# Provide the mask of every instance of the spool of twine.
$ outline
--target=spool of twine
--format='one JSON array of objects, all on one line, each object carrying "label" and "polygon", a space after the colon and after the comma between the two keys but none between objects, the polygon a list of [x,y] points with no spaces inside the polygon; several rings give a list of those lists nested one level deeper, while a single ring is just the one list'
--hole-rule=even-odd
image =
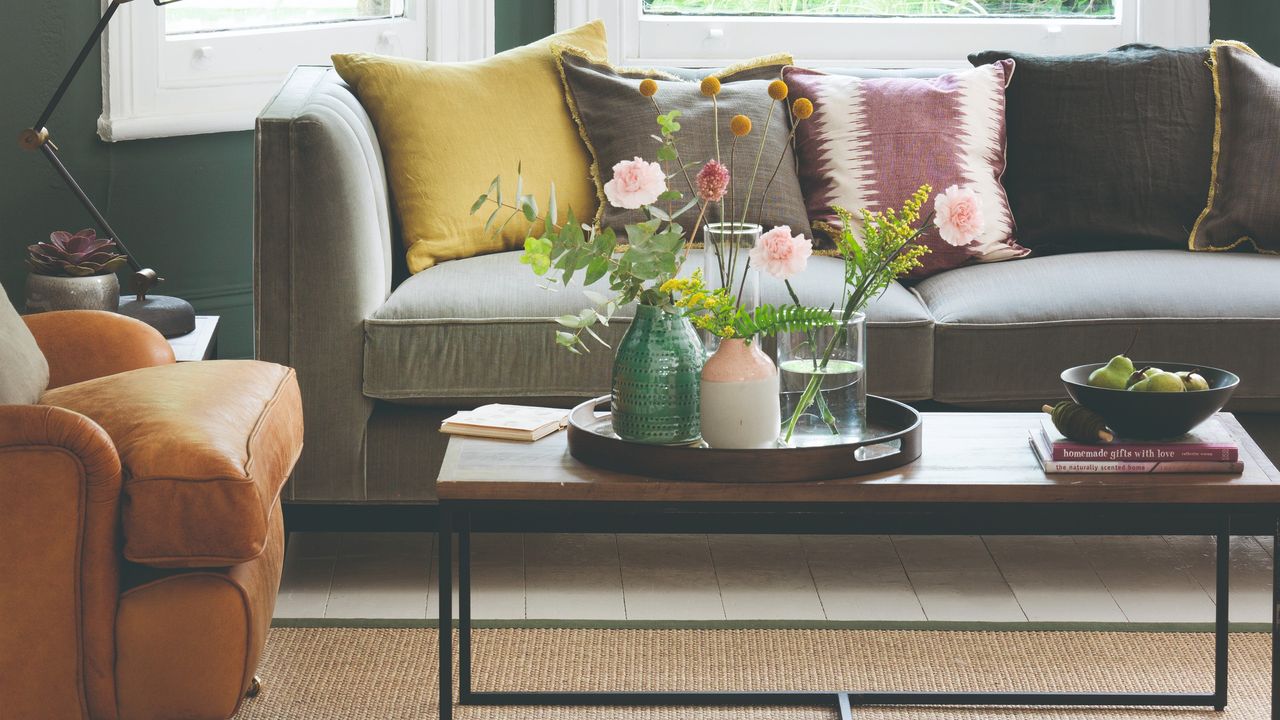
[{"label": "spool of twine", "polygon": [[1054,426],[1068,439],[1079,442],[1113,442],[1114,436],[1107,428],[1105,420],[1098,414],[1076,403],[1069,401],[1062,401],[1053,406],[1046,405],[1041,409],[1050,414]]}]

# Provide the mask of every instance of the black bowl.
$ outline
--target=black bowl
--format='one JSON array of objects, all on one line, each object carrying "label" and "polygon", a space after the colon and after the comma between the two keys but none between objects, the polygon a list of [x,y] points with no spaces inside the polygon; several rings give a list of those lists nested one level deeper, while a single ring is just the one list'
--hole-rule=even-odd
[{"label": "black bowl", "polygon": [[1178,392],[1140,392],[1094,387],[1087,384],[1088,376],[1106,363],[1097,363],[1078,366],[1062,371],[1061,378],[1072,400],[1102,416],[1119,437],[1143,439],[1174,438],[1185,434],[1223,408],[1238,385],[1240,379],[1231,372],[1206,366],[1168,362],[1134,362],[1135,368],[1156,367],[1172,372],[1197,370],[1209,384],[1209,390]]}]

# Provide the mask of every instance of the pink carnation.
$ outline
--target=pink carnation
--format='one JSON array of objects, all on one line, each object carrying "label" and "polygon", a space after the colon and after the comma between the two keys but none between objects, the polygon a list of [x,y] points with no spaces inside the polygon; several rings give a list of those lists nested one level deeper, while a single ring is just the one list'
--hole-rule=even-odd
[{"label": "pink carnation", "polygon": [[985,222],[978,196],[972,189],[952,185],[936,197],[934,206],[935,212],[935,223],[943,240],[949,244],[958,247],[967,245],[974,241],[983,230]]},{"label": "pink carnation", "polygon": [[697,194],[699,198],[705,202],[716,202],[721,200],[726,193],[730,180],[730,175],[727,167],[718,161],[712,160],[705,164],[696,177]]},{"label": "pink carnation", "polygon": [[665,175],[659,163],[649,163],[637,157],[632,160],[621,161],[613,166],[613,178],[605,184],[604,191],[610,203],[616,207],[626,209],[636,209],[654,203],[667,188]]},{"label": "pink carnation", "polygon": [[778,226],[763,234],[749,253],[752,264],[779,279],[785,280],[804,270],[808,259],[812,254],[812,242],[802,235],[792,236],[790,226]]}]

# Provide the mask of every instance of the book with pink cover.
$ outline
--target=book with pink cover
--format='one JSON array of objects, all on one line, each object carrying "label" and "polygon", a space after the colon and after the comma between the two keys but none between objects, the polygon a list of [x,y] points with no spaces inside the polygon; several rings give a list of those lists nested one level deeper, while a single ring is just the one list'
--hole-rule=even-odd
[{"label": "book with pink cover", "polygon": [[1181,438],[1157,441],[1142,441],[1120,438],[1112,443],[1103,444],[1081,443],[1068,440],[1057,429],[1047,415],[1042,421],[1042,429],[1051,449],[1050,459],[1054,461],[1079,462],[1232,462],[1239,460],[1239,451],[1229,432],[1217,417],[1212,417]]},{"label": "book with pink cover", "polygon": [[1044,431],[1032,428],[1029,433],[1029,443],[1036,458],[1045,473],[1090,474],[1162,474],[1171,473],[1237,475],[1243,472],[1244,466],[1242,462],[1152,460],[1148,461],[1108,461],[1102,460],[1058,461],[1052,460],[1052,450]]},{"label": "book with pink cover", "polygon": [[567,426],[569,409],[499,404],[490,404],[468,411],[459,412],[443,421],[440,431],[452,434],[532,442]]}]

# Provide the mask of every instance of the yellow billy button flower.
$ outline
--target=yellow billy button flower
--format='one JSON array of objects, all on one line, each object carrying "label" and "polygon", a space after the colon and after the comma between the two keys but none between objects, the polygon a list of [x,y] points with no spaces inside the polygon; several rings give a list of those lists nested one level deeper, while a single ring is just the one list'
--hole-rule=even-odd
[{"label": "yellow billy button flower", "polygon": [[807,98],[802,97],[795,100],[792,106],[793,115],[798,120],[805,120],[812,116],[814,109],[812,102]]},{"label": "yellow billy button flower", "polygon": [[701,81],[700,90],[704,96],[711,97],[718,95],[721,90],[721,81],[716,77],[712,76],[708,76]]},{"label": "yellow billy button flower", "polygon": [[734,136],[741,137],[748,135],[751,131],[752,127],[752,123],[749,117],[740,114],[734,116],[730,122],[730,129]]},{"label": "yellow billy button flower", "polygon": [[652,97],[658,92],[658,85],[656,81],[650,78],[646,78],[640,82],[639,87],[640,94],[645,97]]},{"label": "yellow billy button flower", "polygon": [[768,94],[773,100],[778,101],[784,100],[788,94],[788,87],[784,81],[780,80],[773,80],[768,86]]}]

